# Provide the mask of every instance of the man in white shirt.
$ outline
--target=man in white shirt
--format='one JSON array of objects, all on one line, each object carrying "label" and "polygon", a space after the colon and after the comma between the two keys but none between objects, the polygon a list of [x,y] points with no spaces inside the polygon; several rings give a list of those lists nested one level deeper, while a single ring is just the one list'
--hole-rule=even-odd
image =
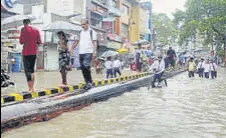
[{"label": "man in white shirt", "polygon": [[159,83],[161,82],[161,78],[164,73],[165,69],[165,63],[164,59],[161,58],[163,57],[158,57],[158,59],[156,58],[150,69],[151,70],[155,71],[154,72],[154,74],[152,84],[152,88],[156,87],[155,86],[155,83],[157,79]]},{"label": "man in white shirt", "polygon": [[214,61],[213,63],[213,60],[210,60],[210,69],[211,77],[212,79],[217,78],[217,65]]},{"label": "man in white shirt", "polygon": [[117,72],[121,77],[121,70],[120,72],[121,64],[121,63],[119,59],[118,58],[117,56],[113,62],[113,68],[114,76],[116,79],[117,76]]},{"label": "man in white shirt", "polygon": [[204,64],[204,58],[201,58],[200,62],[199,62],[197,67],[198,69],[199,77],[202,77],[203,79],[204,70],[204,66],[205,62]]},{"label": "man in white shirt", "polygon": [[209,61],[207,59],[206,62],[204,64],[204,74],[205,78],[209,79],[207,78],[209,78],[210,66]]},{"label": "man in white shirt", "polygon": [[87,19],[82,19],[81,22],[82,29],[79,33],[79,39],[75,41],[74,45],[72,47],[72,51],[78,44],[79,48],[79,59],[83,76],[86,84],[82,87],[87,90],[92,88],[92,84],[91,69],[91,62],[94,57],[95,59],[97,46],[96,44],[97,36],[95,32],[95,31],[90,28],[89,27],[89,23]]}]

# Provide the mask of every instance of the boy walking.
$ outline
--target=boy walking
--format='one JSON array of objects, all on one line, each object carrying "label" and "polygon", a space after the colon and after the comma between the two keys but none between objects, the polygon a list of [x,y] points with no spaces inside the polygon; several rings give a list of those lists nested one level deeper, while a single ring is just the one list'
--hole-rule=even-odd
[{"label": "boy walking", "polygon": [[198,71],[199,77],[202,77],[203,79],[204,69],[204,59],[202,57],[200,61],[198,64]]},{"label": "boy walking", "polygon": [[212,79],[217,78],[217,64],[212,61],[214,60],[210,60],[210,71],[211,77]]},{"label": "boy walking", "polygon": [[210,68],[209,61],[207,60],[204,65],[204,74],[205,78],[207,78],[208,80],[209,76]]},{"label": "boy walking", "polygon": [[121,70],[120,72],[121,64],[121,63],[119,59],[118,58],[117,56],[113,62],[113,67],[114,75],[115,79],[117,76],[117,72],[121,77]]},{"label": "boy walking", "polygon": [[195,65],[194,59],[195,58],[191,57],[189,62],[188,63],[188,74],[189,78],[194,77]]},{"label": "boy walking", "polygon": [[109,77],[110,75],[112,79],[113,77],[113,62],[111,61],[111,57],[107,57],[107,61],[105,62],[106,72],[106,76],[107,80]]}]

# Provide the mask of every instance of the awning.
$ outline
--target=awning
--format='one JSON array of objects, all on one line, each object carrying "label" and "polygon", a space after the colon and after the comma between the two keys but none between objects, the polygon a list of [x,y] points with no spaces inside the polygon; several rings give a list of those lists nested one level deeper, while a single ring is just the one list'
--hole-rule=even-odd
[{"label": "awning", "polygon": [[57,10],[55,11],[52,12],[52,13],[57,15],[60,16],[68,18],[70,18],[81,15],[80,13],[74,11],[74,12],[69,11]]}]

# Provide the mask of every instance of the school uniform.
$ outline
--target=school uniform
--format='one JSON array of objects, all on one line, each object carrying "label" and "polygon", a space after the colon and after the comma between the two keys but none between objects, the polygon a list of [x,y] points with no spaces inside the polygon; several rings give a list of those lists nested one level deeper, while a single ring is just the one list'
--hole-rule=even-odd
[{"label": "school uniform", "polygon": [[111,61],[107,61],[105,62],[106,72],[106,78],[108,79],[110,75],[111,79],[113,76],[113,62]]},{"label": "school uniform", "polygon": [[205,61],[201,61],[199,62],[197,68],[198,66],[198,71],[199,77],[202,77],[203,78],[204,71],[204,67],[203,67],[205,63],[203,62]]},{"label": "school uniform", "polygon": [[211,77],[212,79],[217,78],[217,67],[216,63],[210,63],[210,69]]},{"label": "school uniform", "polygon": [[209,63],[204,63],[204,74],[205,78],[209,78],[210,67]]},{"label": "school uniform", "polygon": [[113,63],[113,68],[114,76],[116,79],[117,76],[117,72],[121,77],[121,70],[120,72],[121,64],[120,60],[116,59],[118,60],[114,60]]}]

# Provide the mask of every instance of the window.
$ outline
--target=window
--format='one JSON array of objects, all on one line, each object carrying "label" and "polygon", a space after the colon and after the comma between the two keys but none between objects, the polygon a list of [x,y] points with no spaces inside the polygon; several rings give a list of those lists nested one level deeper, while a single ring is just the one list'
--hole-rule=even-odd
[{"label": "window", "polygon": [[123,4],[122,6],[122,10],[121,11],[123,15],[129,15],[129,7]]},{"label": "window", "polygon": [[37,18],[32,22],[35,23],[43,23],[44,8],[44,5],[36,5],[32,6],[32,15],[33,15]]},{"label": "window", "polygon": [[127,36],[128,38],[128,27],[129,29],[128,25],[124,24],[122,24],[121,28],[121,32],[122,36]]},{"label": "window", "polygon": [[96,13],[92,12],[91,13],[91,25],[98,28],[102,28],[102,16]]}]

